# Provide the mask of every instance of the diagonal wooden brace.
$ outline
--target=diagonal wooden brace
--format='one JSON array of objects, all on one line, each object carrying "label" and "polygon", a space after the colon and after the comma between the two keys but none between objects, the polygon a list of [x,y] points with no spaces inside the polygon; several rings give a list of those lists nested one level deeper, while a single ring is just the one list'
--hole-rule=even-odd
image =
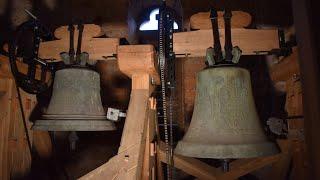
[{"label": "diagonal wooden brace", "polygon": [[120,70],[130,77],[132,78],[132,88],[130,101],[120,146],[117,155],[110,159],[108,162],[79,179],[85,180],[94,179],[110,179],[141,180],[142,172],[146,139],[147,126],[151,109],[155,105],[150,104],[149,98],[153,88],[151,81],[152,78],[158,78],[156,72],[154,64],[154,48],[150,45],[141,45],[137,46],[131,45],[126,46],[120,46],[117,51],[118,55],[118,62]]}]

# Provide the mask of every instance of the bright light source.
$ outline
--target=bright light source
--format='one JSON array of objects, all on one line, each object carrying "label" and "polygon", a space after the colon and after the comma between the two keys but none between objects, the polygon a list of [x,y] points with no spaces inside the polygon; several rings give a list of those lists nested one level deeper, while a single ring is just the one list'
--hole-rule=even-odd
[{"label": "bright light source", "polygon": [[[158,30],[158,20],[156,18],[157,14],[159,14],[159,8],[152,10],[149,17],[151,19],[148,21],[146,21],[141,24],[139,28],[140,31],[153,30]],[[174,29],[178,29],[178,25],[175,21],[174,24]]]}]

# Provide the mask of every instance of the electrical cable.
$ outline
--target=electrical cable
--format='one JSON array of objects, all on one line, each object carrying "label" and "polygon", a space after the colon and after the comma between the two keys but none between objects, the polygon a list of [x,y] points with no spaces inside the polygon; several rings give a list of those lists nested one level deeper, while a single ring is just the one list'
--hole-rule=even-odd
[{"label": "electrical cable", "polygon": [[27,138],[27,142],[30,153],[31,157],[32,155],[32,147],[30,137],[28,131],[28,129],[26,119],[24,112],[24,111],[21,95],[19,87],[18,88],[17,83],[15,83],[16,89],[17,89],[18,99],[20,107],[20,112],[21,110],[23,124],[25,132],[26,138]]}]

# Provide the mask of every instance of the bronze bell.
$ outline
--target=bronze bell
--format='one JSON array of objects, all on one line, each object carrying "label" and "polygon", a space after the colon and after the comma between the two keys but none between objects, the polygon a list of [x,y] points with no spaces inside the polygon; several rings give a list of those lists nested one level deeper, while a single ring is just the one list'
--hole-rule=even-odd
[{"label": "bronze bell", "polygon": [[274,143],[268,140],[260,123],[256,110],[251,87],[251,82],[249,72],[245,69],[237,67],[217,67],[203,70],[197,74],[197,89],[195,101],[195,105],[191,123],[188,130],[183,138],[178,144],[175,150],[175,153],[190,157],[222,159],[239,158],[247,158],[272,155],[279,152],[278,146]]},{"label": "bronze bell", "polygon": [[101,101],[100,92],[100,77],[98,73],[92,70],[84,68],[66,68],[56,72],[52,96],[47,110],[43,116],[42,114],[42,119],[36,121],[32,129],[50,131],[103,131],[116,130],[113,122],[108,121]]}]

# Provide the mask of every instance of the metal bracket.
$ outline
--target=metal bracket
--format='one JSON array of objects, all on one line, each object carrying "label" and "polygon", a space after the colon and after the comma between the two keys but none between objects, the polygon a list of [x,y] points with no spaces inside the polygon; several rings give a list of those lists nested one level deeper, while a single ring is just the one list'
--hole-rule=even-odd
[{"label": "metal bracket", "polygon": [[286,57],[293,53],[292,48],[292,47],[297,46],[296,37],[294,36],[287,41],[285,37],[285,34],[283,29],[279,29],[278,31],[279,43],[279,47],[281,47],[277,49],[273,49],[270,51],[255,51],[256,55],[275,55],[279,57],[283,56]]},{"label": "metal bracket", "polygon": [[121,110],[119,109],[112,108],[108,108],[107,113],[107,119],[113,121],[117,122],[122,117],[126,117],[126,113],[125,112],[121,112]]}]

